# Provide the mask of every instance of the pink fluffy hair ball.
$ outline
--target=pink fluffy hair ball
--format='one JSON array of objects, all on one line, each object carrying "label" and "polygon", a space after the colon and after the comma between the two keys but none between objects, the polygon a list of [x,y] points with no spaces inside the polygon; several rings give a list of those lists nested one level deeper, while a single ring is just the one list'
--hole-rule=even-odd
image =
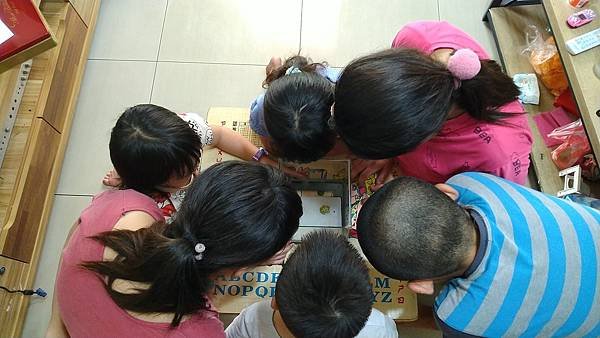
[{"label": "pink fluffy hair ball", "polygon": [[447,68],[454,76],[460,80],[468,80],[474,78],[478,74],[481,69],[481,63],[476,53],[469,49],[457,49],[454,53],[448,60]]}]

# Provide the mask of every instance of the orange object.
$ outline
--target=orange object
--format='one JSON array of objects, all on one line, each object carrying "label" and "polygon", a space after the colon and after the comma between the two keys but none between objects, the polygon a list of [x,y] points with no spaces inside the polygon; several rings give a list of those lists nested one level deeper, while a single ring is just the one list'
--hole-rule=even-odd
[{"label": "orange object", "polygon": [[[559,55],[555,47],[553,53],[548,53],[547,49],[532,50],[529,59],[530,63],[541,80],[545,87],[549,89],[554,96],[559,96],[568,86],[568,81]],[[550,37],[545,41],[549,45],[555,46],[554,38]]]},{"label": "orange object", "polygon": [[551,156],[553,161],[558,168],[562,170],[570,167],[578,163],[583,160],[584,156],[590,153],[591,149],[589,142],[585,134],[574,134],[569,136],[564,143],[551,152]]},{"label": "orange object", "polygon": [[580,8],[584,6],[588,3],[589,0],[569,0],[570,5],[577,8]]}]

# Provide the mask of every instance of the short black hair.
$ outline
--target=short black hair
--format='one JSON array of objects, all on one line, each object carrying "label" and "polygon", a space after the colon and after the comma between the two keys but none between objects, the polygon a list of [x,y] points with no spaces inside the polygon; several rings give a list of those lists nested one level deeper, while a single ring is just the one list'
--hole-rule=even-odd
[{"label": "short black hair", "polygon": [[361,248],[369,261],[378,271],[392,278],[402,280],[419,280],[436,278],[458,272],[461,268],[472,242],[472,230],[474,226],[470,216],[466,211],[448,196],[429,183],[410,177],[400,177],[386,184],[371,196],[361,208],[357,221],[357,234]]},{"label": "short black hair", "polygon": [[463,80],[457,89],[454,77],[443,63],[437,61],[419,51],[410,49],[395,48],[381,51],[354,60],[345,68],[336,84],[335,93],[335,123],[337,132],[353,153],[363,158],[376,159],[391,158],[412,151],[428,138],[437,134],[445,122],[451,109],[455,103],[475,119],[488,122],[495,122],[508,115],[497,111],[498,107],[517,99],[519,91],[510,77],[503,73],[499,65],[490,59],[481,61],[481,71],[473,79]]},{"label": "short black hair", "polygon": [[202,148],[201,140],[198,135],[187,122],[182,119],[175,113],[165,108],[151,104],[139,104],[128,109],[121,115],[112,131],[109,145],[111,161],[122,181],[121,188],[130,188],[144,193],[148,193],[156,191],[155,187],[164,183],[173,175],[182,177],[193,173],[199,164]]},{"label": "short black hair", "polygon": [[371,313],[373,298],[367,266],[359,253],[343,236],[330,232],[321,231],[310,233],[304,236],[301,243],[285,264],[278,279],[275,296],[282,319],[290,331],[298,338],[343,338],[356,336],[365,325]]},{"label": "short black hair", "polygon": [[316,73],[300,72],[281,77],[273,81],[266,90],[264,104],[264,116],[266,128],[272,140],[271,144],[274,154],[285,160],[304,163],[314,161],[323,157],[333,148],[336,138],[336,134],[328,122],[330,118],[334,97],[334,85],[327,79]]}]

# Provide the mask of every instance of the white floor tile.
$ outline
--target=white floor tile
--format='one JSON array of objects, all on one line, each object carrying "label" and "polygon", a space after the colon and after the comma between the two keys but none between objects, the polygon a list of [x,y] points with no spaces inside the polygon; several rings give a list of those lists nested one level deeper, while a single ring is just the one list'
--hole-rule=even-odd
[{"label": "white floor tile", "polygon": [[153,76],[155,68],[155,62],[107,61],[92,60],[88,62],[81,89],[75,114],[57,193],[68,194],[94,194],[102,189],[101,180],[107,170],[112,167],[109,156],[108,147],[111,130],[120,114],[127,108],[136,104],[149,102]]},{"label": "white floor tile", "polygon": [[150,60],[156,62],[167,1],[168,0],[150,0],[146,1],[134,0],[102,0],[94,37],[89,56],[92,59]]},{"label": "white floor tile", "polygon": [[177,111],[196,112],[205,117],[209,107],[214,106],[248,107],[257,95],[262,92],[261,84],[265,76],[265,66],[259,66],[183,63],[159,62],[157,69],[152,98],[152,103]]},{"label": "white floor tile", "polygon": [[301,44],[302,54],[310,56],[316,61],[325,61],[334,66],[342,67],[355,58],[378,50],[390,47],[393,39],[398,30],[406,23],[415,20],[438,20],[438,6],[436,0],[422,0],[418,1],[404,0],[389,1],[383,0],[362,1],[342,0],[330,0],[326,1],[314,0],[303,0],[302,40]]},{"label": "white floor tile", "polygon": [[492,59],[499,60],[497,50],[491,30],[483,23],[482,18],[490,3],[490,0],[439,0],[440,15],[440,19],[447,21],[469,33],[472,36],[490,53]]},{"label": "white floor tile", "polygon": [[81,212],[91,201],[91,197],[71,196],[63,196],[57,195],[55,198],[49,222],[47,226],[46,236],[40,257],[38,268],[33,288],[42,288],[49,294],[44,298],[32,297],[29,306],[23,330],[22,337],[44,337],[45,333],[51,313],[52,305],[52,300],[56,275],[60,259],[61,252],[69,231]]},{"label": "white floor tile", "polygon": [[193,1],[169,0],[159,59],[163,61],[191,61],[248,64],[267,64],[271,55],[285,55],[297,53],[299,45],[301,0],[211,0]]}]

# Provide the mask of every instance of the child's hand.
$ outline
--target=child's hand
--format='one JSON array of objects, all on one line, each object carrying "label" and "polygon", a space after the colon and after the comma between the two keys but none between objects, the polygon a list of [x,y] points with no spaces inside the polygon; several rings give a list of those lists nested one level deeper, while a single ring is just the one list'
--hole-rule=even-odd
[{"label": "child's hand", "polygon": [[354,159],[352,162],[351,172],[353,181],[358,183],[360,187],[363,186],[365,181],[373,174],[377,174],[377,178],[375,184],[370,188],[375,191],[392,179],[393,179],[394,159],[374,160]]},{"label": "child's hand", "polygon": [[289,242],[279,251],[272,257],[266,261],[261,264],[264,265],[279,265],[283,264],[286,257],[289,251],[292,249],[293,245],[291,241],[287,241]]},{"label": "child's hand", "polygon": [[105,186],[112,187],[118,187],[121,185],[122,181],[116,170],[115,171],[114,169],[107,172],[102,181],[102,182]]},{"label": "child's hand", "polygon": [[272,57],[270,60],[269,64],[266,67],[266,75],[267,77],[275,70],[279,68],[283,65],[282,59],[279,57]]}]

